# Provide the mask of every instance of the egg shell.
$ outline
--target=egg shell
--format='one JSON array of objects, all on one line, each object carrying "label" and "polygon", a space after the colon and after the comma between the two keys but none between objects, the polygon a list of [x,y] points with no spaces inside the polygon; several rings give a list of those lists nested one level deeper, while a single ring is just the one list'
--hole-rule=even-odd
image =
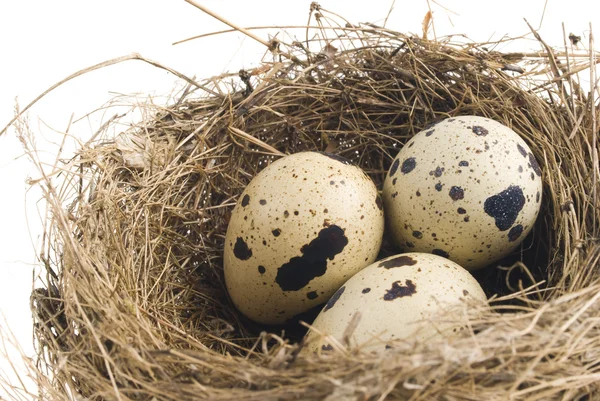
[{"label": "egg shell", "polygon": [[390,231],[397,245],[405,251],[426,252],[447,257],[468,269],[481,268],[510,254],[530,232],[538,215],[542,199],[542,172],[528,145],[511,129],[491,119],[475,116],[462,116],[444,120],[416,134],[400,151],[390,167],[384,183],[383,198]]},{"label": "egg shell", "polygon": [[436,255],[423,253],[406,253],[389,257],[374,263],[362,270],[350,279],[334,294],[314,321],[306,339],[306,350],[319,352],[333,349],[331,342],[326,336],[331,336],[341,343],[345,331],[356,313],[360,312],[360,319],[352,334],[351,345],[360,347],[365,350],[384,351],[394,340],[404,340],[412,342],[426,341],[439,336],[449,335],[463,328],[465,323],[462,313],[464,308],[485,305],[486,296],[479,284],[466,269],[447,259]]},{"label": "egg shell", "polygon": [[279,324],[326,301],[348,278],[375,260],[382,242],[384,223],[382,200],[373,182],[360,168],[337,156],[315,152],[301,152],[277,160],[260,172],[250,183],[240,197],[231,215],[224,246],[224,271],[226,286],[233,303],[244,315],[257,322],[268,324]]}]

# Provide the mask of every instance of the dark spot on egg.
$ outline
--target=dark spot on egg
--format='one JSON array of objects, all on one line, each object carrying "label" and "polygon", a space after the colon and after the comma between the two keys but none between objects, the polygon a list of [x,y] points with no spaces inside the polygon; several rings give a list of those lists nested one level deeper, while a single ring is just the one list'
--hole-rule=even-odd
[{"label": "dark spot on egg", "polygon": [[485,128],[481,126],[473,126],[472,129],[473,133],[474,133],[479,136],[484,136],[488,135],[489,131]]},{"label": "dark spot on egg", "polygon": [[334,307],[336,303],[344,292],[346,287],[344,286],[343,286],[339,288],[327,302],[324,308],[323,307],[323,312],[325,312],[329,310]]},{"label": "dark spot on egg", "polygon": [[470,295],[469,294],[468,290],[464,289],[463,288],[463,292],[462,290],[464,296]]},{"label": "dark spot on egg", "polygon": [[421,239],[423,237],[422,232],[418,231],[416,231],[416,230],[412,232],[412,236],[418,239]]},{"label": "dark spot on egg", "polygon": [[313,239],[309,244],[304,245],[301,249],[302,256],[292,258],[278,269],[277,275],[275,280],[283,291],[296,291],[301,289],[307,285],[310,281],[317,277],[324,275],[327,269],[327,260],[332,260],[337,254],[341,253],[348,243],[348,238],[346,237],[343,229],[336,225],[331,225],[319,231],[317,238]]},{"label": "dark spot on egg", "polygon": [[433,254],[447,258],[449,257],[449,253],[441,249],[433,249],[431,253]]},{"label": "dark spot on egg", "polygon": [[442,184],[438,182],[435,186],[435,188],[438,192],[442,191],[443,187],[443,184]]},{"label": "dark spot on egg", "polygon": [[285,218],[289,217],[289,213],[286,209],[284,212],[284,218]]},{"label": "dark spot on egg", "polygon": [[520,165],[518,168],[518,172],[521,173],[523,172],[523,167]]},{"label": "dark spot on egg", "polygon": [[321,349],[324,351],[331,351],[333,350],[333,346],[329,344],[325,345],[322,345]]},{"label": "dark spot on egg", "polygon": [[425,133],[425,136],[429,137],[430,136],[436,131],[433,129],[431,129]]},{"label": "dark spot on egg", "polygon": [[536,203],[539,203],[540,199],[541,196],[539,191],[537,191],[536,196]]},{"label": "dark spot on egg", "polygon": [[261,275],[265,273],[266,272],[266,268],[264,266],[260,265],[258,267],[258,271]]},{"label": "dark spot on egg", "polygon": [[376,204],[379,210],[383,210],[383,202],[380,194],[377,194],[376,199]]},{"label": "dark spot on egg", "polygon": [[464,198],[464,190],[460,187],[456,186],[452,186],[449,192],[449,195],[453,201],[456,201]]},{"label": "dark spot on egg", "polygon": [[401,281],[396,281],[392,283],[391,289],[387,290],[385,295],[383,296],[383,300],[387,301],[391,301],[402,297],[411,296],[416,293],[416,286],[411,280],[407,279],[406,281],[406,285],[401,285]]},{"label": "dark spot on egg", "polygon": [[386,269],[389,269],[397,267],[408,266],[416,265],[417,261],[410,256],[402,255],[380,262],[377,267],[382,267]]},{"label": "dark spot on egg", "polygon": [[318,297],[318,293],[316,291],[312,291],[307,293],[307,298],[311,300],[313,300],[317,298]]},{"label": "dark spot on egg", "polygon": [[242,237],[238,237],[235,244],[234,249],[234,253],[235,257],[241,260],[248,260],[252,255],[252,250],[248,248],[248,246]]},{"label": "dark spot on egg", "polygon": [[508,239],[511,243],[515,241],[520,237],[523,232],[523,226],[519,224],[511,228],[508,234]]},{"label": "dark spot on egg", "polygon": [[441,167],[437,166],[435,170],[429,172],[429,175],[432,175],[438,178],[442,176],[445,169]]},{"label": "dark spot on egg", "polygon": [[535,180],[535,176],[533,172],[530,174],[530,176],[531,180]]},{"label": "dark spot on egg", "polygon": [[336,182],[332,180],[331,182],[330,180],[330,185],[334,185],[335,183]]},{"label": "dark spot on egg", "polygon": [[244,207],[248,205],[250,200],[250,196],[246,194],[242,199],[241,205]]},{"label": "dark spot on egg", "polygon": [[465,222],[469,222],[470,220],[469,216],[467,216],[463,218],[464,223]]},{"label": "dark spot on egg", "polygon": [[524,157],[528,156],[527,155],[527,151],[519,144],[517,144],[517,148],[519,152]]},{"label": "dark spot on egg", "polygon": [[297,216],[299,215],[299,211],[294,211],[294,215]]},{"label": "dark spot on egg", "polygon": [[520,187],[512,185],[505,190],[486,199],[484,203],[484,212],[495,219],[495,224],[500,231],[508,230],[514,223],[519,213],[525,204],[525,198],[522,190]]},{"label": "dark spot on egg", "polygon": [[411,242],[407,241],[406,244],[406,246],[410,248],[414,248],[416,246]]},{"label": "dark spot on egg", "polygon": [[262,200],[259,200],[260,205],[266,205],[267,203],[268,202],[264,199],[260,199]]},{"label": "dark spot on egg", "polygon": [[352,165],[354,164],[347,159],[341,156],[333,154],[326,152],[319,151],[317,152],[316,152],[339,162],[348,165]]},{"label": "dark spot on egg", "polygon": [[272,234],[276,237],[278,237],[281,233],[281,229],[277,228],[277,229],[272,230]]},{"label": "dark spot on egg", "polygon": [[531,152],[528,154],[530,167],[533,169],[536,174],[536,175],[541,176],[542,174],[540,167],[534,155]]},{"label": "dark spot on egg", "polygon": [[392,182],[392,185],[395,185],[397,181],[397,178],[394,178]]},{"label": "dark spot on egg", "polygon": [[413,157],[409,158],[407,158],[402,164],[401,171],[403,174],[407,174],[414,170],[416,166],[416,159]]},{"label": "dark spot on egg", "polygon": [[465,214],[468,212],[463,208],[458,208],[457,211],[458,214]]},{"label": "dark spot on egg", "polygon": [[371,290],[371,288],[368,287],[364,288],[361,292],[363,293],[361,294],[366,294],[370,292]]},{"label": "dark spot on egg", "polygon": [[469,162],[464,160],[463,160],[459,162],[459,166],[462,167],[464,167],[469,166]]},{"label": "dark spot on egg", "polygon": [[416,196],[419,197],[421,196],[421,194],[419,190],[416,191]]},{"label": "dark spot on egg", "polygon": [[395,159],[390,169],[389,173],[390,177],[394,175],[396,173],[400,163],[399,159]]}]

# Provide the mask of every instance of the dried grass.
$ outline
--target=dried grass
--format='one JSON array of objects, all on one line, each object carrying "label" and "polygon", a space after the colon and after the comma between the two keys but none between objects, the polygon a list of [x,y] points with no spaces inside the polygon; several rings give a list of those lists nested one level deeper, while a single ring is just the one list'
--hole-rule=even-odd
[{"label": "dried grass", "polygon": [[[168,108],[145,104],[145,118],[115,139],[100,132],[81,148],[76,157],[56,164],[38,183],[45,191],[50,213],[42,253],[47,285],[32,294],[41,399],[66,400],[76,395],[89,400],[581,400],[600,399],[600,260],[596,118],[598,95],[581,90],[574,73],[596,65],[597,54],[575,56],[570,50],[504,54],[486,49],[493,44],[458,44],[449,39],[429,41],[374,26],[354,25],[318,8],[312,10],[318,28],[307,28],[306,43],[271,42],[271,51],[258,69],[202,82],[213,94],[201,93],[195,82]],[[322,356],[298,355],[300,327],[259,327],[240,316],[226,296],[222,275],[222,245],[230,213],[241,191],[257,172],[281,155],[307,150],[326,150],[343,156],[363,167],[380,188],[390,162],[404,142],[428,124],[442,118],[466,114],[486,115],[511,127],[526,140],[543,168],[544,206],[534,230],[517,254],[477,274],[489,295],[497,294],[492,312],[472,317],[470,330],[457,337],[424,344],[401,344],[380,357],[351,350]],[[31,146],[33,134],[22,118],[16,124],[26,146]]]}]

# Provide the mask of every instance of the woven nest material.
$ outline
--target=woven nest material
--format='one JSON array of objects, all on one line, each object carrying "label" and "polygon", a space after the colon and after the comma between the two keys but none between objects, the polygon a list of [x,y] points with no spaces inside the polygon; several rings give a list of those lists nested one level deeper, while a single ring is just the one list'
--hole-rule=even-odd
[{"label": "woven nest material", "polygon": [[[203,90],[191,84],[169,107],[143,105],[145,118],[114,138],[101,132],[79,150],[77,156],[54,168],[62,181],[42,180],[52,218],[48,221],[42,257],[47,273],[45,286],[32,293],[41,396],[48,399],[133,400],[577,400],[600,399],[600,261],[596,120],[597,96],[580,88],[575,73],[593,65],[590,57],[573,57],[546,47],[537,54],[492,52],[483,44],[457,44],[449,40],[426,40],[370,25],[351,25],[321,10],[315,19],[324,27],[328,21],[335,29],[310,28],[311,41],[273,44],[259,68],[202,82]],[[322,355],[298,354],[303,327],[264,327],[249,322],[232,307],[224,286],[221,254],[229,217],[241,192],[257,172],[281,156],[310,149],[338,154],[361,166],[380,188],[390,163],[405,142],[427,125],[443,118],[468,114],[489,117],[510,127],[526,141],[543,169],[543,207],[534,229],[516,254],[476,274],[489,296],[495,295],[490,312],[472,317],[469,328],[454,337],[423,343],[399,345],[380,356],[351,349]],[[17,125],[26,138],[27,125]]]}]

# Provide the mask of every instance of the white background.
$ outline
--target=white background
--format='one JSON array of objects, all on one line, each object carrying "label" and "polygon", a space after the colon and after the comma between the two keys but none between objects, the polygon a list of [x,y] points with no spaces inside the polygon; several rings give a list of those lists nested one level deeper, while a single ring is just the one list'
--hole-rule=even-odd
[{"label": "white background", "polygon": [[[12,118],[16,96],[21,108],[51,85],[77,70],[108,59],[136,52],[169,66],[187,75],[202,78],[257,65],[264,51],[263,47],[238,32],[172,46],[173,42],[195,35],[225,29],[224,25],[181,0],[108,0],[98,1],[66,0],[5,0],[0,2],[0,130]],[[26,178],[39,176],[24,154],[14,130],[0,137],[0,313],[0,325],[14,334],[26,356],[33,356],[29,295],[32,288],[33,266],[36,262],[35,247],[40,244],[41,227],[39,211],[43,211],[39,191],[27,189]],[[147,95],[168,95],[175,87],[176,77],[137,60],[86,75],[70,82],[49,95],[32,109],[29,115],[31,125],[38,134],[38,149],[48,157],[52,157],[52,143],[56,143],[65,129],[72,115],[75,120],[81,119],[70,131],[83,139],[100,126],[104,117],[101,112],[83,119],[87,113],[109,101],[115,93],[140,94],[141,102]],[[479,0],[439,0],[431,3],[437,35],[464,34],[476,41],[499,39],[505,35],[519,36],[529,32],[523,18],[538,28],[546,0],[508,0],[487,2]],[[240,25],[301,25],[306,23],[310,1],[281,1],[203,0],[202,4]],[[548,0],[540,33],[549,44],[559,47],[563,45],[561,22],[566,23],[566,31],[582,36],[586,48],[590,21],[594,24],[600,39],[600,7],[595,0]],[[321,6],[342,15],[352,22],[371,22],[382,25],[393,1],[357,1],[321,0]],[[421,34],[421,22],[428,9],[427,0],[397,0],[387,23],[388,28],[407,33]],[[8,352],[17,369],[23,374],[19,356],[10,344],[0,344],[0,354]],[[14,380],[14,374],[6,358],[0,355],[0,374]],[[540,49],[538,42],[530,40],[520,44],[517,50]],[[255,33],[268,40],[268,30]]]}]

